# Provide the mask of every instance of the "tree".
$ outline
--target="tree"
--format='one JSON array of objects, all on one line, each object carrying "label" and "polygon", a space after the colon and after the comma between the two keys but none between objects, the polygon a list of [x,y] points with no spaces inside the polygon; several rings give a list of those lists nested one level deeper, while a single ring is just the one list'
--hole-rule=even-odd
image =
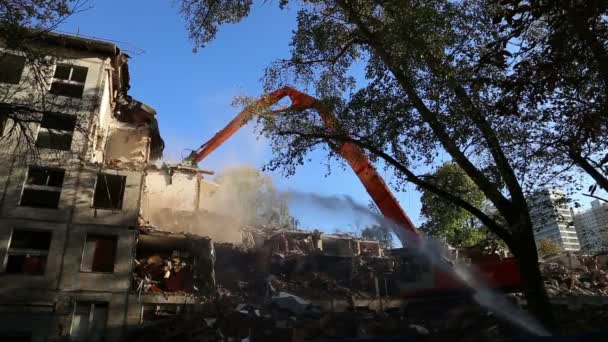
[{"label": "tree", "polygon": [[381,247],[385,249],[393,248],[393,234],[390,228],[382,225],[371,225],[362,229],[360,235],[362,239],[373,240],[378,241]]},{"label": "tree", "polygon": [[286,199],[278,193],[271,178],[254,167],[246,166],[228,168],[213,180],[219,185],[212,202],[215,207],[210,209],[227,214],[247,224],[253,225],[267,229],[292,229],[297,227],[297,221],[290,214]]},{"label": "tree", "polygon": [[33,36],[31,30],[50,32],[71,15],[83,9],[87,2],[86,0],[48,0],[44,1],[24,0],[12,0],[0,2],[0,35],[7,38],[11,47],[22,43],[24,38]]},{"label": "tree", "polygon": [[[570,128],[574,120],[561,120],[561,106],[544,111],[530,111],[531,115],[518,115],[505,101],[512,90],[509,80],[520,57],[514,58],[506,47],[497,54],[487,54],[498,41],[513,42],[509,30],[503,29],[494,19],[501,14],[501,5],[479,0],[457,1],[424,1],[321,0],[317,1],[291,1],[298,4],[298,25],[293,35],[291,58],[274,62],[265,72],[265,90],[271,90],[288,83],[296,83],[312,89],[337,116],[337,129],[327,130],[314,111],[291,112],[283,116],[262,116],[262,130],[271,140],[276,155],[267,166],[272,169],[280,168],[288,175],[304,162],[307,153],[320,146],[338,147],[345,142],[357,144],[367,152],[372,160],[382,162],[394,170],[400,181],[408,182],[466,210],[503,241],[518,259],[523,280],[523,290],[531,311],[549,328],[555,327],[538,265],[538,258],[529,211],[525,199],[527,193],[548,184],[565,184],[570,180],[577,181],[571,171],[572,160],[552,163],[565,155],[545,146],[538,138],[550,132],[547,128]],[[203,46],[214,38],[219,24],[237,22],[249,14],[252,0],[182,1],[189,10],[185,12],[191,37],[197,46]],[[436,156],[443,151],[461,168],[497,211],[491,215],[461,195],[432,182],[429,175],[417,172],[418,166],[436,165]],[[349,72],[355,63],[365,68],[366,82],[357,83]],[[526,97],[527,108],[542,107],[543,101]],[[545,80],[532,73],[525,82],[542,85]],[[602,15],[601,11],[593,14],[594,19]],[[338,157],[330,148],[329,156]],[[587,79],[591,85],[597,79]]]},{"label": "tree", "polygon": [[[420,227],[432,237],[444,239],[451,245],[457,247],[468,247],[477,244],[486,237],[487,231],[480,226],[475,216],[464,209],[444,199],[425,189],[420,189],[422,193],[421,199],[422,205],[421,213],[428,220]],[[485,198],[483,194],[472,181],[457,164],[449,162],[442,165],[429,177],[428,181],[438,187],[450,192],[459,194],[461,198],[477,207],[482,207]]]},{"label": "tree", "polygon": [[528,124],[527,134],[520,137],[526,141],[535,141],[545,158],[553,164],[577,167],[588,174],[597,183],[588,189],[588,195],[592,197],[598,188],[608,191],[608,71],[608,4],[603,1],[508,1],[496,1],[497,10],[493,19],[502,34],[490,44],[482,57],[484,63],[511,62],[511,72],[500,80],[504,93],[499,108],[508,116],[524,117]]},{"label": "tree", "polygon": [[541,258],[559,253],[562,251],[560,244],[552,240],[541,240],[539,241],[538,242],[538,251],[539,255]]}]

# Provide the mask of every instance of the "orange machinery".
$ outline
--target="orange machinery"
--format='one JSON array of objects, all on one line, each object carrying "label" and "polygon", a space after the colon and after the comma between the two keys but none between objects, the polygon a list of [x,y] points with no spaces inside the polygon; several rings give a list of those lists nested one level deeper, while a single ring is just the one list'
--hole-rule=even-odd
[{"label": "orange machinery", "polygon": [[[300,111],[312,109],[318,112],[330,132],[337,130],[337,124],[333,115],[320,101],[291,87],[284,87],[264,96],[248,106],[223,128],[197,150],[192,152],[185,162],[190,162],[195,165],[206,157],[233,135],[255,115],[270,108],[284,98],[288,97],[292,104],[287,108],[271,111],[276,114],[291,111]],[[358,146],[349,142],[344,142],[335,149],[344,158],[354,171],[380,211],[385,217],[398,224],[404,230],[395,232],[405,246],[409,242],[415,241],[420,238],[417,229],[411,220],[401,207],[396,199],[363,150]],[[476,265],[486,277],[490,286],[502,288],[517,288],[521,281],[518,267],[515,259],[511,258],[499,260],[491,258],[475,261]],[[431,274],[419,277],[405,288],[407,293],[434,291],[439,290],[450,290],[462,288],[461,284],[444,272],[433,270]]]}]

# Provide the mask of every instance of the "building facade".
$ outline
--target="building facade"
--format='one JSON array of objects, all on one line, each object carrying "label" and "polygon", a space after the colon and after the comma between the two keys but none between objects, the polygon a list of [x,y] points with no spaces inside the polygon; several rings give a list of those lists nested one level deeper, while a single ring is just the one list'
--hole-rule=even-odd
[{"label": "building facade", "polygon": [[527,199],[534,230],[534,236],[536,241],[547,240],[553,241],[559,244],[564,251],[576,251],[580,250],[579,240],[573,224],[572,214],[568,207],[566,195],[563,191],[556,189],[544,189],[533,194]]},{"label": "building facade", "polygon": [[[206,211],[205,207],[216,186],[204,179],[210,172],[195,168],[153,164],[162,155],[163,147],[154,109],[128,96],[129,80],[128,56],[112,43],[72,36],[49,33],[33,39],[27,49],[10,49],[0,40],[0,262],[0,340],[23,341],[72,341],[123,340],[129,328],[151,320],[164,311],[178,311],[214,286],[212,267],[214,234],[230,228],[231,222]],[[164,267],[164,276],[171,285],[162,289],[137,275],[142,264],[151,269]],[[170,259],[174,264],[161,264]]]},{"label": "building facade", "polygon": [[608,251],[608,204],[602,203],[598,200],[591,201],[591,208],[587,210],[573,213],[574,223],[576,229],[579,237],[582,251],[586,253],[593,254],[604,253]]}]

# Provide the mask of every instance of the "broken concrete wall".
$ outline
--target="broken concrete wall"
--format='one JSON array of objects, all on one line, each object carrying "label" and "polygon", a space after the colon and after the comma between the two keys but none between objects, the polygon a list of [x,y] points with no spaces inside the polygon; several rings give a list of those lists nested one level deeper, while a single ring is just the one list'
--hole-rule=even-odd
[{"label": "broken concrete wall", "polygon": [[321,243],[323,254],[330,256],[351,256],[355,255],[357,251],[357,247],[356,242],[352,239],[323,234],[321,237]]},{"label": "broken concrete wall", "polygon": [[109,130],[107,138],[105,159],[106,163],[114,165],[119,167],[125,164],[141,164],[149,161],[149,154],[151,137],[149,128],[145,126],[138,126],[126,124],[113,120]]},{"label": "broken concrete wall", "polygon": [[166,169],[161,169],[157,170],[151,169],[146,172],[144,183],[145,188],[142,198],[142,208],[143,216],[147,218],[156,211],[169,208],[176,211],[194,211],[198,210],[198,200],[199,196],[198,191],[199,175],[193,172],[170,171]]},{"label": "broken concrete wall", "polygon": [[160,230],[175,233],[187,233],[202,236],[207,236],[218,242],[232,242],[239,243],[242,241],[243,235],[238,222],[234,221],[227,217],[204,211],[180,211],[169,208],[163,208],[156,211],[144,213],[145,220],[152,226]]},{"label": "broken concrete wall", "polygon": [[214,194],[218,189],[219,185],[217,183],[208,180],[203,177],[200,178],[198,185],[198,209],[201,210],[213,211],[214,207],[213,202],[215,201]]},{"label": "broken concrete wall", "polygon": [[142,194],[141,209],[141,216],[148,224],[159,230],[174,233],[188,233],[203,236],[207,236],[218,242],[240,242],[242,238],[242,233],[238,222],[228,217],[212,213],[205,209],[213,199],[214,189],[218,186],[213,183],[206,181],[198,170],[174,168],[173,169],[165,168],[159,169],[153,168],[147,170],[144,182],[145,186]]},{"label": "broken concrete wall", "polygon": [[357,243],[357,254],[360,254],[374,256],[381,256],[382,252],[378,241],[362,241],[358,240]]}]

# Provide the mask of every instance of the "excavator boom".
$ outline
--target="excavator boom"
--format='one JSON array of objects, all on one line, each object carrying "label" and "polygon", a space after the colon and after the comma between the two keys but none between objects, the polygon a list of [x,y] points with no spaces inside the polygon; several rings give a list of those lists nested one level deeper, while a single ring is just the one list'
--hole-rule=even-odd
[{"label": "excavator boom", "polygon": [[[318,100],[291,87],[284,87],[266,95],[248,106],[223,128],[197,150],[192,152],[186,161],[196,164],[202,160],[233,135],[257,113],[267,110],[287,96],[291,101],[291,106],[287,108],[273,111],[273,113],[280,113],[292,110],[303,110],[312,109],[318,112],[329,131],[336,132],[338,128],[333,114]],[[386,217],[404,229],[394,231],[404,245],[419,237],[416,227],[408,216],[403,210],[396,199],[363,150],[358,146],[350,142],[345,142],[336,147],[336,151],[344,158],[356,174],[380,211]]]}]

